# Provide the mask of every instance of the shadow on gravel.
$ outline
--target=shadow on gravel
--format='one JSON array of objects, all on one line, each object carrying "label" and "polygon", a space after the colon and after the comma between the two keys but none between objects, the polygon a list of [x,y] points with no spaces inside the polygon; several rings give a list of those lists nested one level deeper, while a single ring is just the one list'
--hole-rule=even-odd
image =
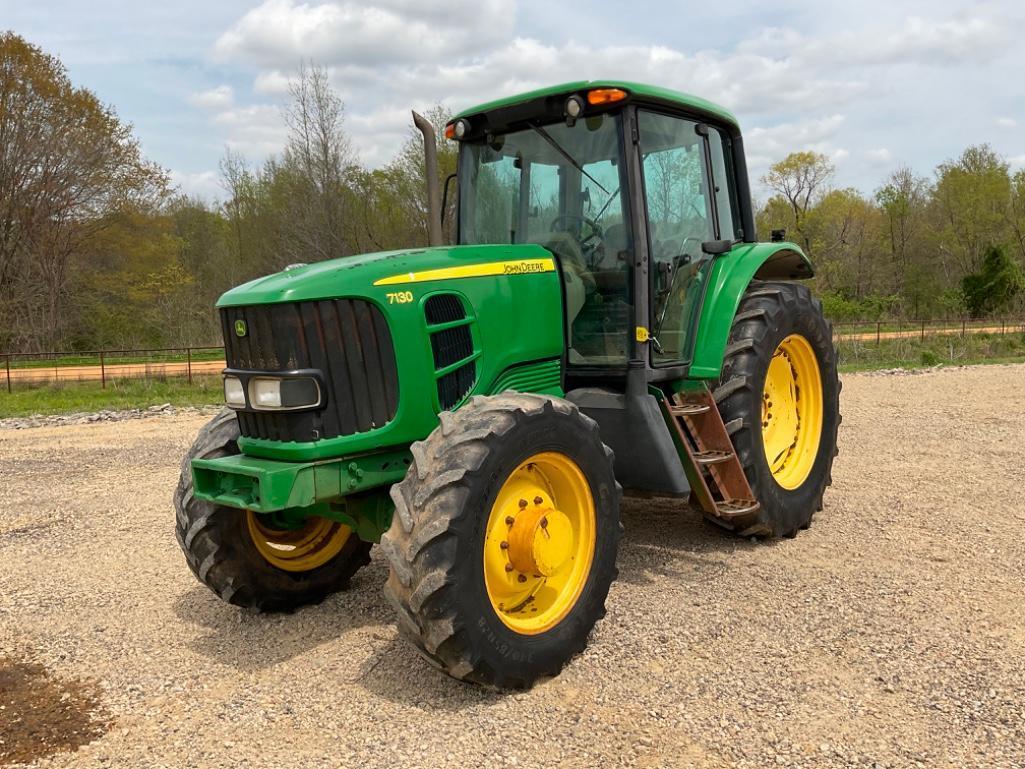
[{"label": "shadow on gravel", "polygon": [[200,634],[185,642],[193,651],[218,663],[230,666],[242,672],[253,672],[291,660],[321,645],[360,628],[390,626],[392,619],[380,593],[380,574],[366,575],[362,571],[350,589],[330,597],[319,605],[304,607],[292,613],[261,614],[226,604],[205,587],[198,584],[179,596],[172,605],[175,613],[183,622],[199,628]]},{"label": "shadow on gravel", "polygon": [[72,752],[102,736],[108,729],[107,717],[101,705],[99,691],[95,685],[77,680],[61,680],[51,675],[43,666],[0,657],[0,762],[0,766],[29,763],[44,757],[63,752]]},{"label": "shadow on gravel", "polygon": [[367,691],[400,705],[419,709],[426,712],[446,711],[457,712],[470,707],[495,704],[513,692],[486,689],[477,685],[463,683],[436,669],[415,651],[411,645],[400,637],[396,637],[381,646],[364,664],[358,681]]},{"label": "shadow on gravel", "polygon": [[663,498],[624,497],[621,509],[622,520],[625,530],[618,557],[619,580],[632,584],[647,584],[656,575],[688,580],[706,581],[715,578],[729,569],[729,556],[739,550],[774,546],[773,540],[763,540],[753,543],[748,539],[739,538],[704,519],[702,513],[683,499]]}]

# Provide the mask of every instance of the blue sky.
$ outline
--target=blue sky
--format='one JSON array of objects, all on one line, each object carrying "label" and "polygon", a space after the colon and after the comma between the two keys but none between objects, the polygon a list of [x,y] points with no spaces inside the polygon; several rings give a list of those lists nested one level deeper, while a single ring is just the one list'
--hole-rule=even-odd
[{"label": "blue sky", "polygon": [[281,115],[287,81],[304,58],[327,67],[346,104],[348,129],[362,162],[373,167],[388,161],[407,133],[409,109],[441,102],[455,109],[529,88],[574,79],[612,77],[645,81],[692,92],[727,105],[744,126],[754,185],[768,164],[796,149],[815,149],[834,158],[838,183],[870,192],[901,162],[926,175],[971,143],[988,142],[1016,167],[1025,167],[1025,49],[1018,38],[1025,27],[1025,9],[1019,1],[981,2],[865,0],[859,3],[735,0],[705,3],[637,0],[630,2],[555,3],[550,0],[306,0],[178,0],[172,3],[52,0],[0,0],[0,23],[63,59],[75,83],[90,88],[133,124],[148,157],[166,167],[184,190],[211,199],[220,196],[216,165],[226,146],[234,147],[255,163],[280,149],[285,135]]}]

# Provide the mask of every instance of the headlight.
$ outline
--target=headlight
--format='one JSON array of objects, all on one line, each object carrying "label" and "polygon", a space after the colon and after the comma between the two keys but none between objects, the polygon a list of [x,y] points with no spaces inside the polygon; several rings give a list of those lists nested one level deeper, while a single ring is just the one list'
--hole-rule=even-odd
[{"label": "headlight", "polygon": [[239,378],[232,376],[228,376],[224,378],[223,386],[224,388],[224,396],[226,404],[233,407],[242,407],[246,406],[244,389]]},{"label": "headlight", "polygon": [[250,407],[259,410],[284,410],[315,407],[321,404],[321,396],[319,384],[315,379],[308,377],[301,377],[282,379],[263,377],[254,377],[249,382]]}]

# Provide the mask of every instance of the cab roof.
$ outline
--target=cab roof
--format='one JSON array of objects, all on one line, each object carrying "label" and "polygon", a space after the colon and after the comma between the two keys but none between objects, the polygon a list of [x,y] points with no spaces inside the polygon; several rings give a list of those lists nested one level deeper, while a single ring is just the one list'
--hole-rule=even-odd
[{"label": "cab roof", "polygon": [[489,102],[464,110],[453,119],[466,118],[495,110],[500,110],[553,96],[566,95],[598,88],[616,88],[626,91],[631,102],[673,106],[713,116],[739,129],[739,125],[735,116],[728,110],[710,101],[684,93],[665,88],[632,82],[613,80],[586,80],[560,84],[518,94]]}]

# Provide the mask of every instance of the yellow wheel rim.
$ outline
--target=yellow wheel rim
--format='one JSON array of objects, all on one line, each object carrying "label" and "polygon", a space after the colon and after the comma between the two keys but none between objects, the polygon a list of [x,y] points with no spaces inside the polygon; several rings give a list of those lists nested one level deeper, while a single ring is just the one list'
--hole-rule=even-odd
[{"label": "yellow wheel rim", "polygon": [[514,470],[500,489],[487,521],[483,557],[486,588],[492,607],[505,625],[520,634],[533,635],[548,631],[562,621],[576,603],[589,576],[596,538],[596,515],[594,501],[586,478],[576,463],[564,454],[544,451],[530,457]]},{"label": "yellow wheel rim", "polygon": [[766,459],[777,483],[785,489],[792,490],[801,486],[810,475],[818,452],[823,422],[823,398],[821,376],[816,356],[809,342],[803,336],[795,334],[785,338],[776,349],[767,371],[762,400],[762,435]]},{"label": "yellow wheel rim", "polygon": [[259,515],[247,510],[246,515],[247,527],[255,548],[272,566],[286,571],[303,572],[312,570],[327,563],[341,551],[351,535],[351,529],[339,522],[317,517],[310,518],[302,528],[294,530],[278,530],[264,524]]}]

